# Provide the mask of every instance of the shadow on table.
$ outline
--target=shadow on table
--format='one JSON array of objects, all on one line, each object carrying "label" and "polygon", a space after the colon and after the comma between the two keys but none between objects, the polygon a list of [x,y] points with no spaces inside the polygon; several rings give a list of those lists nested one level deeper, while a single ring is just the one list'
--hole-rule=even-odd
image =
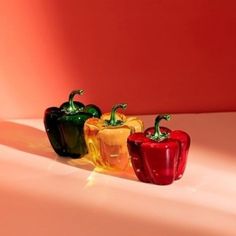
[{"label": "shadow on table", "polygon": [[0,144],[19,150],[25,152],[43,157],[49,158],[56,161],[72,166],[86,170],[92,171],[93,170],[97,172],[123,178],[132,179],[137,179],[131,169],[127,172],[117,172],[95,168],[93,164],[89,160],[86,156],[82,158],[78,159],[66,158],[59,157],[54,151],[51,146],[47,136],[46,132],[36,128],[30,126],[9,121],[0,121]]},{"label": "shadow on table", "polygon": [[29,126],[12,122],[8,121],[0,121],[0,144],[25,152],[45,157],[52,159],[56,159],[57,155],[53,152],[47,139],[47,137],[46,133],[36,128]]}]

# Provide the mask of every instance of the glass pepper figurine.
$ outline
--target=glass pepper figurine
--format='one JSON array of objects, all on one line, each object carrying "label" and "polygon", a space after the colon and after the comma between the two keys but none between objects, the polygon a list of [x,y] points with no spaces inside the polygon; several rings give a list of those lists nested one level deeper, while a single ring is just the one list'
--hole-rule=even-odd
[{"label": "glass pepper figurine", "polygon": [[84,132],[83,127],[85,122],[88,118],[101,116],[101,112],[100,108],[93,104],[85,105],[77,101],[73,101],[75,95],[82,95],[84,91],[82,90],[75,90],[70,93],[69,97],[69,101],[64,103],[59,107],[51,107],[47,108],[44,114],[44,124],[46,132],[52,147],[57,154],[64,157],[78,158],[87,153],[88,152],[85,141],[84,136]]},{"label": "glass pepper figurine", "polygon": [[124,170],[130,166],[130,159],[127,147],[127,139],[130,134],[136,132],[143,132],[143,122],[139,119],[135,117],[126,117],[124,114],[116,112],[119,108],[126,110],[127,104],[121,103],[114,106],[113,107],[111,112],[103,114],[100,119],[96,118],[89,118],[85,123],[84,128],[85,138],[89,153],[89,157],[95,165],[105,168],[109,168],[119,170]]},{"label": "glass pepper figurine", "polygon": [[144,133],[137,133],[131,134],[128,138],[128,148],[131,158],[132,165],[137,176],[140,181],[150,183],[161,185],[166,185],[170,184],[175,180],[180,179],[183,175],[186,166],[187,158],[188,153],[190,145],[190,136],[183,131],[178,130],[172,131],[165,127],[160,127],[159,124],[162,119],[169,120],[171,115],[158,115],[155,120],[155,127],[148,128]]}]

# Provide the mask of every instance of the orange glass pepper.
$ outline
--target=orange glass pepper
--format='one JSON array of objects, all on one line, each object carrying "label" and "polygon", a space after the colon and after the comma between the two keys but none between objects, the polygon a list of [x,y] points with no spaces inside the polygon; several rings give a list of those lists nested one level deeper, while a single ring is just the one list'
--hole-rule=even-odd
[{"label": "orange glass pepper", "polygon": [[89,155],[90,160],[97,166],[105,168],[110,168],[120,170],[124,170],[130,166],[130,159],[128,150],[127,145],[127,139],[130,134],[143,131],[143,122],[139,119],[135,117],[127,117],[123,114],[115,111],[119,108],[126,109],[127,105],[128,104],[122,103],[114,106],[111,112],[103,114],[100,118],[90,118],[85,122],[84,127],[84,132],[86,144],[88,149]]}]

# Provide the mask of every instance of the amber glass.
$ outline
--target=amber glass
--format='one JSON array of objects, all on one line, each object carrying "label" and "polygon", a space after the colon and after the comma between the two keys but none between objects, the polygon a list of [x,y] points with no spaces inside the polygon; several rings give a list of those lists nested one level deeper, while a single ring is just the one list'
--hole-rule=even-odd
[{"label": "amber glass", "polygon": [[[84,131],[86,143],[88,148],[89,156],[90,160],[97,166],[105,168],[110,168],[120,170],[124,170],[129,167],[130,163],[129,153],[127,147],[127,140],[128,136],[132,133],[139,132],[143,131],[143,122],[139,119],[135,117],[127,117],[120,113],[115,112],[113,113],[107,113],[102,115],[100,119],[95,118],[91,118],[86,121],[84,127]],[[112,124],[108,123],[113,115],[114,120]]]}]

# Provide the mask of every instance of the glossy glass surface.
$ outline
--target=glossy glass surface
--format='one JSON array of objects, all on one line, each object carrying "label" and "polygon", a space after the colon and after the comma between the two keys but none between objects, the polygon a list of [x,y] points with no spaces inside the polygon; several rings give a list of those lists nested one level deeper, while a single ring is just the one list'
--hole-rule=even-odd
[{"label": "glossy glass surface", "polygon": [[155,129],[154,126],[150,128],[146,129],[144,133],[136,133],[129,136],[128,141],[128,146],[129,152],[131,156],[131,162],[137,177],[143,182],[148,182],[161,185],[165,185],[170,184],[175,180],[180,179],[183,175],[186,165],[188,152],[190,145],[190,138],[188,134],[182,131],[172,131],[165,127],[160,127],[161,132],[165,132],[168,133],[169,137],[163,141],[159,142],[148,138],[149,135],[154,133]]},{"label": "glossy glass surface", "polygon": [[163,141],[159,143],[155,142],[147,142],[142,144],[141,147],[142,152],[144,161],[147,171],[147,175],[149,178],[150,182],[155,184],[164,185],[171,184],[175,179],[176,169],[178,160],[179,152],[179,143],[173,140],[169,141],[170,140],[167,141]]},{"label": "glossy glass surface", "polygon": [[179,141],[180,145],[180,151],[177,166],[175,180],[180,179],[183,175],[186,167],[188,154],[190,146],[190,142],[191,142],[190,136],[186,133],[182,131],[176,130],[172,132],[171,133],[170,138],[172,138]]},{"label": "glossy glass surface", "polygon": [[83,126],[86,119],[92,117],[92,114],[82,112],[78,114],[70,115],[65,114],[58,109],[54,110],[50,109],[46,111],[44,121],[46,131],[51,144],[56,153],[61,156],[68,157],[78,158],[87,153],[87,148],[85,143],[84,136]]},{"label": "glossy glass surface", "polygon": [[88,118],[101,116],[101,111],[96,105],[90,104],[86,106],[79,102],[73,101],[75,95],[79,95],[83,94],[83,90],[73,90],[69,95],[69,101],[62,104],[59,108],[55,107],[51,107],[46,110],[44,116],[44,126],[50,142],[54,150],[58,155],[66,157],[78,158],[83,156],[88,152],[84,137],[84,131],[83,129],[84,123]]},{"label": "glossy glass surface", "polygon": [[84,126],[85,138],[89,153],[89,158],[96,166],[100,166],[104,168],[110,168],[119,170],[123,170],[127,169],[130,165],[129,157],[129,153],[127,147],[127,139],[130,134],[135,132],[139,132],[143,130],[143,122],[139,119],[135,117],[127,117],[119,112],[115,114],[117,120],[121,120],[123,123],[122,125],[114,126],[106,126],[106,120],[109,120],[110,116],[110,113],[105,113],[107,114],[102,115],[101,119],[91,118],[86,121]]}]

